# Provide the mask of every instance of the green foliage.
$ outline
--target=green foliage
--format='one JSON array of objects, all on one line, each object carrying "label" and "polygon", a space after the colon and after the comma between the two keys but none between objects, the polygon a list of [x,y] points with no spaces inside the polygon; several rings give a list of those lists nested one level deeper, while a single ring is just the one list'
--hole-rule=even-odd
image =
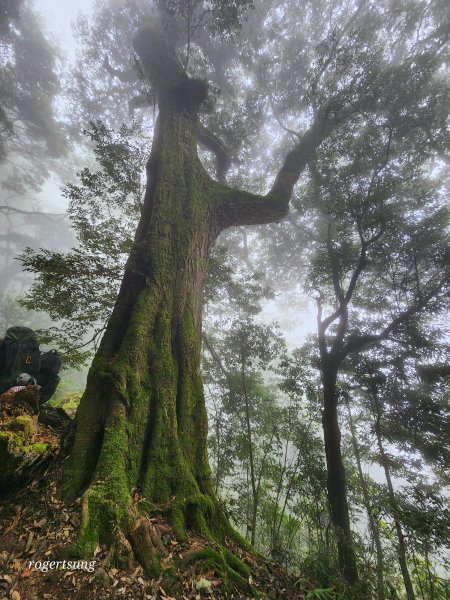
[{"label": "green foliage", "polygon": [[41,339],[46,343],[56,343],[65,355],[66,365],[81,366],[90,355],[90,349],[84,349],[89,343],[98,341],[113,307],[125,261],[130,251],[134,232],[140,212],[144,186],[143,169],[149,151],[148,146],[137,141],[136,136],[143,130],[137,122],[128,127],[124,125],[117,133],[109,130],[100,122],[92,122],[90,131],[85,132],[93,144],[97,169],[84,168],[78,175],[80,184],[68,184],[63,193],[69,200],[68,213],[79,244],[67,254],[42,249],[37,251],[28,247],[21,257],[24,270],[36,275],[33,286],[21,304],[28,308],[47,312],[56,324],[45,332],[40,332]]},{"label": "green foliage", "polygon": [[158,0],[157,4],[160,10],[165,11],[170,15],[181,18],[187,28],[187,37],[192,38],[197,29],[206,27],[212,32],[217,33],[223,36],[230,34],[241,27],[242,20],[247,10],[253,6],[253,0],[215,0],[208,2],[201,0]]}]

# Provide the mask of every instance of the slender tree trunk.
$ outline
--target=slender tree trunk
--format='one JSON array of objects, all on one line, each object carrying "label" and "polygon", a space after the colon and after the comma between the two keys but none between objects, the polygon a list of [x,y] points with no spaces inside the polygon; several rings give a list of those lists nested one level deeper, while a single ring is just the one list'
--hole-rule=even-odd
[{"label": "slender tree trunk", "polygon": [[337,369],[328,360],[322,369],[323,394],[324,406],[322,420],[324,433],[327,468],[327,488],[332,520],[336,536],[340,569],[344,578],[352,585],[356,583],[358,578],[356,559],[350,526],[349,510],[347,496],[346,479],[341,450],[341,434],[338,419]]},{"label": "slender tree trunk", "polygon": [[249,449],[249,457],[250,479],[252,494],[251,523],[251,541],[252,547],[255,543],[256,529],[259,491],[256,480],[256,476],[254,460],[253,444],[250,415],[250,407],[246,384],[245,371],[245,366],[242,362],[241,369],[241,380],[245,406],[245,418],[247,438]]},{"label": "slender tree trunk", "polygon": [[429,585],[429,596],[430,600],[435,600],[435,591],[434,580],[433,575],[430,568],[430,563],[428,549],[428,541],[426,541],[424,547],[424,554],[427,573]]},{"label": "slender tree trunk", "polygon": [[220,472],[221,464],[220,455],[221,451],[220,434],[221,434],[220,429],[220,419],[223,413],[220,411],[218,416],[216,416],[216,466],[215,489],[215,493],[218,494],[221,481]]},{"label": "slender tree trunk", "polygon": [[398,542],[398,557],[402,575],[408,600],[415,600],[415,595],[407,563],[406,546],[404,536],[398,516],[398,511],[396,499],[389,468],[389,461],[384,449],[381,433],[381,412],[377,398],[375,396],[373,404],[375,415],[375,431],[380,454],[380,458],[385,474],[388,490],[389,501],[391,505],[396,533]]},{"label": "slender tree trunk", "polygon": [[362,491],[364,503],[368,517],[369,522],[369,526],[375,546],[377,565],[377,596],[378,600],[384,600],[385,596],[384,591],[384,576],[383,553],[380,537],[375,515],[373,513],[368,486],[363,473],[360,452],[356,435],[353,419],[349,402],[347,401],[347,407],[350,431],[351,431],[352,443],[358,470],[358,474]]}]

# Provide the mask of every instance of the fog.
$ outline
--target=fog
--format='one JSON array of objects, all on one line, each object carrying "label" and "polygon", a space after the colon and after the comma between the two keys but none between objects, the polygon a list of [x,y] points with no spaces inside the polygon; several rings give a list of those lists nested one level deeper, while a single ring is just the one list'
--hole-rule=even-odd
[{"label": "fog", "polygon": [[[0,3],[0,336],[14,324],[38,330],[43,348],[58,348],[64,363],[62,382],[52,402],[63,407],[83,393],[89,366],[110,323],[122,279],[131,271],[152,285],[156,259],[140,264],[138,223],[144,219],[150,187],[171,177],[159,171],[163,115],[173,107],[160,81],[177,65],[182,83],[194,81],[206,91],[199,108],[186,104],[182,117],[198,112],[197,141],[204,188],[221,198],[210,239],[220,232],[210,258],[204,248],[201,260],[209,263],[204,292],[202,370],[209,421],[209,455],[217,492],[243,536],[265,554],[279,544],[294,572],[307,556],[323,556],[324,532],[338,510],[329,506],[333,457],[325,452],[327,408],[333,406],[347,480],[348,511],[358,548],[358,565],[375,565],[377,531],[384,554],[386,582],[404,598],[395,532],[403,529],[408,564],[416,591],[423,585],[425,567],[431,582],[421,598],[448,598],[448,547],[449,448],[448,323],[449,60],[450,10],[445,1],[367,2],[324,0],[317,2],[196,2],[8,0]],[[166,53],[155,66],[135,39],[147,27],[165,40]],[[188,189],[180,218],[187,220],[192,184],[185,166],[183,185]],[[167,215],[157,231],[174,231]],[[278,207],[285,195],[291,198],[288,211]],[[192,225],[180,225],[184,236]]]}]

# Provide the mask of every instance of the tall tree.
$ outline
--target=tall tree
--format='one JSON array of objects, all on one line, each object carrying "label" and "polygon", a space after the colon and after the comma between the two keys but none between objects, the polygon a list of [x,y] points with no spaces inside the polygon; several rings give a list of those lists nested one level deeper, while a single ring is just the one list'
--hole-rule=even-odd
[{"label": "tall tree", "polygon": [[[352,540],[338,417],[339,376],[348,357],[362,352],[370,346],[394,338],[413,345],[411,339],[425,313],[433,314],[443,310],[449,283],[446,234],[447,210],[441,199],[442,179],[424,178],[425,166],[431,159],[428,132],[430,125],[445,134],[447,126],[441,119],[442,102],[448,95],[444,85],[434,79],[435,69],[426,57],[420,67],[398,71],[387,98],[386,112],[382,118],[372,119],[362,110],[360,117],[364,122],[349,121],[341,127],[338,135],[330,135],[309,165],[309,180],[297,205],[303,219],[299,222],[311,238],[312,262],[308,279],[309,292],[317,298],[317,338],[323,393],[323,423],[328,472],[328,492],[333,521],[338,534],[338,549],[344,576],[353,582],[356,578],[356,562]],[[426,108],[423,114],[417,112],[419,97]],[[417,77],[422,85],[417,87]]]},{"label": "tall tree", "polygon": [[[404,51],[394,56],[393,47],[402,35],[407,39],[411,24],[397,8],[383,10],[352,2],[320,33],[321,42],[300,40],[296,34],[301,19],[316,25],[324,13],[313,3],[295,3],[300,12],[290,21],[286,38],[278,29],[290,3],[267,3],[271,22],[283,43],[284,61],[262,65],[260,58],[270,55],[270,43],[262,52],[258,42],[248,45],[241,61],[234,65],[234,72],[249,72],[246,90],[265,78],[268,83],[298,61],[298,47],[306,65],[285,83],[289,102],[282,102],[282,114],[276,109],[278,120],[286,130],[281,117],[294,121],[298,131],[285,131],[291,140],[279,167],[267,156],[268,170],[277,171],[268,194],[255,194],[225,185],[224,179],[230,160],[222,142],[199,122],[199,114],[207,98],[207,85],[190,69],[195,34],[203,30],[198,21],[205,12],[211,25],[226,38],[241,17],[247,2],[226,3],[158,2],[161,11],[152,25],[136,34],[136,20],[129,20],[128,45],[132,37],[141,70],[150,84],[158,114],[147,172],[148,182],[141,213],[115,307],[90,371],[87,387],[77,415],[77,430],[65,491],[71,496],[83,490],[83,521],[79,548],[92,551],[99,539],[107,540],[119,553],[130,554],[129,539],[139,560],[152,567],[140,541],[150,538],[142,533],[147,528],[131,501],[131,489],[138,488],[152,504],[166,506],[180,538],[188,525],[220,540],[229,528],[217,504],[206,457],[206,419],[199,370],[202,288],[210,252],[218,233],[229,227],[272,222],[286,215],[292,190],[305,166],[312,162],[319,146],[341,124],[385,119],[398,98],[391,93],[399,74],[405,71],[407,82],[428,82],[438,67],[432,59],[442,47],[433,14],[426,14],[424,31],[414,46],[405,43]],[[198,158],[197,141],[217,156],[217,176],[215,181]],[[113,70],[118,65],[109,57],[96,56],[106,74],[122,81]],[[353,563],[340,553],[345,577],[352,583],[357,578]],[[265,7],[259,8],[258,27],[266,24]],[[332,16],[337,2],[325,2],[326,12]],[[188,40],[176,34],[179,24],[188,34]],[[108,49],[115,43],[115,36],[107,36]],[[205,58],[199,40],[197,58]],[[405,16],[418,21],[413,10]],[[298,111],[294,109],[294,98],[300,99]],[[246,94],[249,105],[256,94]],[[228,137],[239,138],[242,129]],[[249,176],[250,190],[257,187]],[[305,86],[299,95],[298,82]],[[202,115],[212,125],[215,120]]]},{"label": "tall tree", "polygon": [[172,522],[177,534],[182,538],[186,527],[193,527],[207,536],[222,539],[230,530],[216,499],[206,453],[207,422],[199,370],[202,291],[209,253],[219,232],[229,226],[268,222],[280,218],[286,213],[292,189],[308,158],[337,120],[336,115],[325,110],[288,155],[269,193],[261,196],[230,188],[211,179],[200,162],[197,155],[198,111],[207,94],[206,83],[187,75],[174,50],[158,31],[146,29],[136,35],[133,44],[155,93],[159,110],[151,154],[147,166],[148,184],[140,219],[116,304],[88,376],[87,386],[77,413],[77,430],[66,482],[66,494],[73,495],[84,489],[82,529],[79,544],[84,551],[92,551],[100,539],[106,539],[117,549],[126,550],[125,538],[129,537],[135,554],[148,568],[152,568],[152,548],[145,547],[150,537],[142,535],[141,529],[149,526],[132,507],[130,490],[138,486],[148,501],[156,504],[169,503]]},{"label": "tall tree", "polygon": [[0,16],[0,223],[1,227],[0,242],[2,257],[0,268],[1,291],[16,286],[20,268],[16,256],[27,245],[37,245],[36,238],[50,240],[55,237],[54,221],[60,222],[63,215],[42,214],[40,201],[36,196],[52,172],[64,170],[58,159],[65,155],[67,147],[62,125],[56,117],[55,101],[62,88],[58,70],[59,50],[49,41],[41,21],[33,9],[31,2],[24,0],[13,2],[7,0],[1,3]]}]

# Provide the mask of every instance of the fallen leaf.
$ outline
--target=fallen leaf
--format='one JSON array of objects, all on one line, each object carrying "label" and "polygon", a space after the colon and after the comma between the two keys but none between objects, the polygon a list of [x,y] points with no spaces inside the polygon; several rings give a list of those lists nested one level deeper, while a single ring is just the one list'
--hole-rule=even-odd
[{"label": "fallen leaf", "polygon": [[45,517],[38,521],[34,521],[33,523],[33,527],[38,528],[42,528],[47,522],[47,517],[46,519]]},{"label": "fallen leaf", "polygon": [[133,573],[131,577],[131,578],[133,581],[139,572],[140,572],[141,568],[142,567],[138,566]]},{"label": "fallen leaf", "polygon": [[32,573],[32,572],[28,567],[24,568],[20,575],[20,578],[24,578],[29,577]]},{"label": "fallen leaf", "polygon": [[5,530],[4,533],[8,533],[13,530],[16,526],[20,518],[22,508],[20,505],[16,507],[16,514],[11,523]]}]

